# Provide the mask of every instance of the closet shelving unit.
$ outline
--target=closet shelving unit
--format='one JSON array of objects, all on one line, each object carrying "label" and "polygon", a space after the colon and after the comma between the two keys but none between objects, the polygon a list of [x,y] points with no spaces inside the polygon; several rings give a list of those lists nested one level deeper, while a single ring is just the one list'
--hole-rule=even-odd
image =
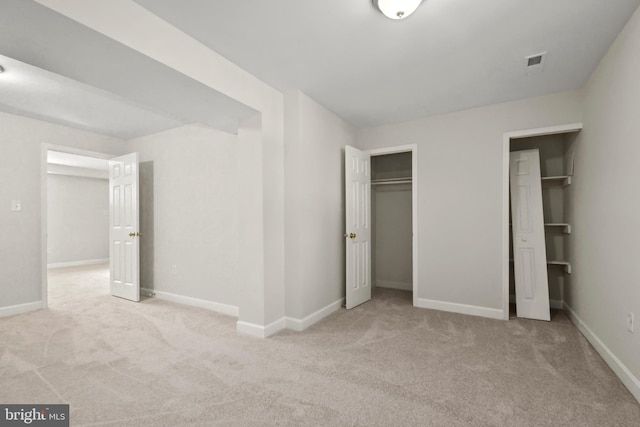
[{"label": "closet shelving unit", "polygon": [[[561,176],[549,176],[541,178],[542,182],[551,185],[557,185],[559,184],[565,187],[571,184],[571,176],[567,175],[563,175]],[[571,234],[571,225],[568,223],[545,223],[545,228],[554,228],[561,227],[564,234]],[[562,266],[564,270],[567,274],[571,274],[571,266],[568,261],[558,260],[547,260],[547,265],[555,265]]]}]

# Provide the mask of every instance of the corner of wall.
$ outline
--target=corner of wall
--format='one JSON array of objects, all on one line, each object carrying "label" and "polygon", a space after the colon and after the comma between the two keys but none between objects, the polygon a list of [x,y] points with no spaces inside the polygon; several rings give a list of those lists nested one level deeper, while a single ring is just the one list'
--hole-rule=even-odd
[{"label": "corner of wall", "polygon": [[237,322],[236,327],[238,333],[256,338],[260,338],[262,339],[267,338],[285,329],[286,327],[286,319],[287,318],[283,317],[264,326],[250,322],[240,321]]},{"label": "corner of wall", "polygon": [[0,318],[4,317],[13,316],[15,315],[39,310],[43,308],[43,300],[27,303],[4,307],[0,307]]},{"label": "corner of wall", "polygon": [[593,347],[606,363],[614,372],[639,403],[640,401],[640,379],[635,376],[631,371],[616,355],[589,327],[576,313],[570,306],[565,303],[564,309],[571,321]]}]

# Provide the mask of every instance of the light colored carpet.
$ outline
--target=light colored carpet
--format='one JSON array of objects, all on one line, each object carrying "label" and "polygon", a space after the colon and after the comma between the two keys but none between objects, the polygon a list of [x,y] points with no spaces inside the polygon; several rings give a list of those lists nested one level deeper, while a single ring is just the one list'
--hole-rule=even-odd
[{"label": "light colored carpet", "polygon": [[0,319],[0,403],[70,403],[72,425],[157,426],[307,426],[640,426],[640,406],[592,348],[561,312],[554,312],[552,323],[522,320],[500,321],[413,308],[409,292],[379,290],[372,301],[349,311],[343,309],[302,333],[285,331],[265,341],[236,335],[234,318],[150,298],[136,304],[107,295],[107,271],[85,267],[51,271],[51,309]]}]

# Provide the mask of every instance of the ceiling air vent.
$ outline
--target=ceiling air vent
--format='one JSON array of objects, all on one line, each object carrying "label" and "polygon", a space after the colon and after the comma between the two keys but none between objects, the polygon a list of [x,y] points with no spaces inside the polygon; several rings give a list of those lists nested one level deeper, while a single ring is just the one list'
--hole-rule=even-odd
[{"label": "ceiling air vent", "polygon": [[525,57],[526,67],[528,74],[539,72],[543,70],[544,65],[547,52],[543,52]]}]

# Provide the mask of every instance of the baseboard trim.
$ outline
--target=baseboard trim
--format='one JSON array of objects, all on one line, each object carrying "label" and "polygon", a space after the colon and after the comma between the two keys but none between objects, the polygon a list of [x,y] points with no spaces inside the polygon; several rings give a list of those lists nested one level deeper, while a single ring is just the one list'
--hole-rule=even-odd
[{"label": "baseboard trim", "polygon": [[24,313],[38,310],[43,308],[43,303],[44,302],[40,301],[33,302],[4,307],[0,307],[0,317],[6,317]]},{"label": "baseboard trim", "polygon": [[563,308],[571,321],[595,349],[607,364],[614,372],[635,398],[640,403],[640,381],[617,357],[583,321],[573,310],[572,308],[565,303]]},{"label": "baseboard trim", "polygon": [[109,263],[109,258],[104,259],[98,259],[86,260],[67,262],[57,263],[53,263],[47,264],[47,269],[52,269],[70,267],[90,265],[101,264]]},{"label": "baseboard trim", "polygon": [[376,288],[377,287],[402,290],[411,291],[413,290],[413,286],[412,283],[408,283],[391,281],[378,280],[375,284]]},{"label": "baseboard trim", "polygon": [[248,322],[238,321],[236,325],[237,332],[242,334],[247,335],[254,337],[263,339],[268,337],[282,330],[286,329],[286,319],[287,318],[283,317],[265,326],[260,325]]},{"label": "baseboard trim", "polygon": [[488,318],[504,320],[504,314],[502,310],[478,306],[447,302],[421,298],[417,298],[416,301],[415,306],[422,308],[451,312]]},{"label": "baseboard trim", "polygon": [[[561,310],[565,309],[564,308],[564,305],[562,300],[556,300],[550,299],[549,304],[550,302],[550,308]],[[509,301],[512,305],[516,303],[516,296],[512,294],[511,293],[509,297]]]},{"label": "baseboard trim", "polygon": [[148,296],[154,296],[158,299],[195,307],[210,310],[222,314],[233,316],[237,318],[239,314],[239,310],[237,306],[230,305],[191,297],[145,288],[141,288],[141,294]]},{"label": "baseboard trim", "polygon": [[308,316],[302,319],[292,318],[294,317],[286,317],[286,328],[296,331],[302,331],[328,316],[341,308],[344,303],[344,298],[340,298],[340,299],[320,309]]}]

